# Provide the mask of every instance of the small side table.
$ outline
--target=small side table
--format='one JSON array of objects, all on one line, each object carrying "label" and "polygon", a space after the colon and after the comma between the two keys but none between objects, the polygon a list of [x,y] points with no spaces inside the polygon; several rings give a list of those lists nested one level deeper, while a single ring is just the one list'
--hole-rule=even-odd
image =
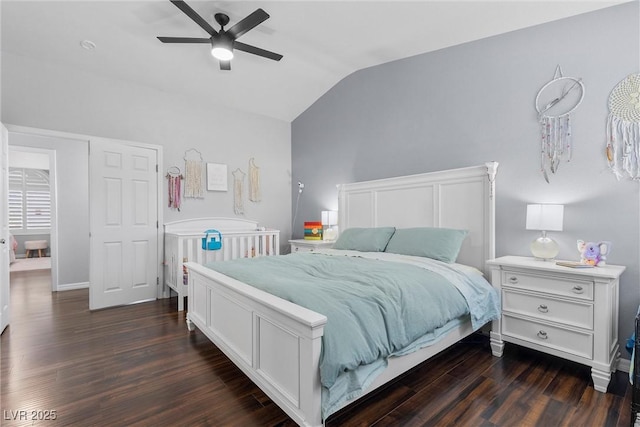
[{"label": "small side table", "polygon": [[318,249],[330,249],[333,245],[335,241],[313,240],[298,239],[294,239],[289,241],[291,248],[291,253],[302,252],[312,252]]}]

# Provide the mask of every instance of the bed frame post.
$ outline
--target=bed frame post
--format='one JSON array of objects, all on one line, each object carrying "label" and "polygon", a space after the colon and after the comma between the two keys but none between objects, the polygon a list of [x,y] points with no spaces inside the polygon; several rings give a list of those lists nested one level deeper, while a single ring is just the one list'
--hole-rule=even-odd
[{"label": "bed frame post", "polygon": [[321,410],[322,389],[319,371],[319,362],[320,358],[323,328],[320,331],[316,329],[313,333],[314,336],[309,340],[301,340],[300,345],[300,380],[301,384],[300,391],[300,406],[302,413],[307,416],[306,423],[310,426],[323,426]]},{"label": "bed frame post", "polygon": [[[487,172],[489,187],[489,199],[487,203],[488,207],[487,218],[486,223],[488,228],[487,233],[487,248],[488,252],[485,258],[487,260],[495,258],[495,183],[495,179],[499,163],[494,161],[485,163],[487,168]],[[488,272],[485,267],[485,274],[488,278]]]}]

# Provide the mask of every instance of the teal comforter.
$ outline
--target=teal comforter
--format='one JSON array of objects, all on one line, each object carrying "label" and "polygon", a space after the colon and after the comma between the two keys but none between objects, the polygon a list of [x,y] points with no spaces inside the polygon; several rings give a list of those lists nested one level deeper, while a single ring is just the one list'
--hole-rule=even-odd
[{"label": "teal comforter", "polygon": [[[284,299],[322,314],[328,318],[324,331],[320,368],[321,383],[326,390],[327,402],[323,402],[325,418],[342,401],[360,392],[386,364],[386,358],[420,348],[412,344],[428,334],[469,313],[475,329],[497,316],[498,299],[495,292],[478,271],[428,259],[381,253],[366,253],[346,251],[324,251],[320,253],[304,253],[209,263],[208,267]],[[353,375],[342,383],[338,381],[342,374],[356,372],[363,367],[368,367],[363,375]]]}]

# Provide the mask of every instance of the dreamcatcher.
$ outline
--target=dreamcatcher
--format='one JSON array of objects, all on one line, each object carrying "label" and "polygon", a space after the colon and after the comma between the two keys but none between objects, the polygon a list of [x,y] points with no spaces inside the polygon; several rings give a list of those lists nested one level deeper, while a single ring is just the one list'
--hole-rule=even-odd
[{"label": "dreamcatcher", "polygon": [[549,173],[556,173],[561,162],[571,160],[573,142],[571,124],[571,114],[580,104],[584,98],[585,88],[581,78],[563,76],[559,64],[552,80],[545,84],[538,92],[535,102],[541,133],[541,171],[545,180],[549,183]]},{"label": "dreamcatcher", "polygon": [[176,166],[170,166],[165,177],[168,179],[168,205],[170,208],[174,208],[180,211],[181,205],[181,181],[185,178],[182,174],[180,169]]},{"label": "dreamcatcher", "polygon": [[620,81],[610,94],[609,101],[609,113],[607,121],[607,139],[606,154],[609,165],[618,180],[626,174],[633,179],[640,179],[640,74],[633,74]]}]

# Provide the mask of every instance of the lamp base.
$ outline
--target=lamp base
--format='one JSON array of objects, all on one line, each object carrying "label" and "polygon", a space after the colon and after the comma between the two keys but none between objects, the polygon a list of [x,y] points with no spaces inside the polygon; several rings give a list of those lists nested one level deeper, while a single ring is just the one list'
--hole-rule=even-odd
[{"label": "lamp base", "polygon": [[323,233],[323,240],[328,241],[335,241],[337,238],[337,231],[334,227],[330,227],[330,228],[325,229]]},{"label": "lamp base", "polygon": [[552,260],[558,255],[559,251],[559,246],[554,240],[550,238],[545,236],[541,236],[533,241],[530,246],[531,253],[536,259],[545,260]]}]

